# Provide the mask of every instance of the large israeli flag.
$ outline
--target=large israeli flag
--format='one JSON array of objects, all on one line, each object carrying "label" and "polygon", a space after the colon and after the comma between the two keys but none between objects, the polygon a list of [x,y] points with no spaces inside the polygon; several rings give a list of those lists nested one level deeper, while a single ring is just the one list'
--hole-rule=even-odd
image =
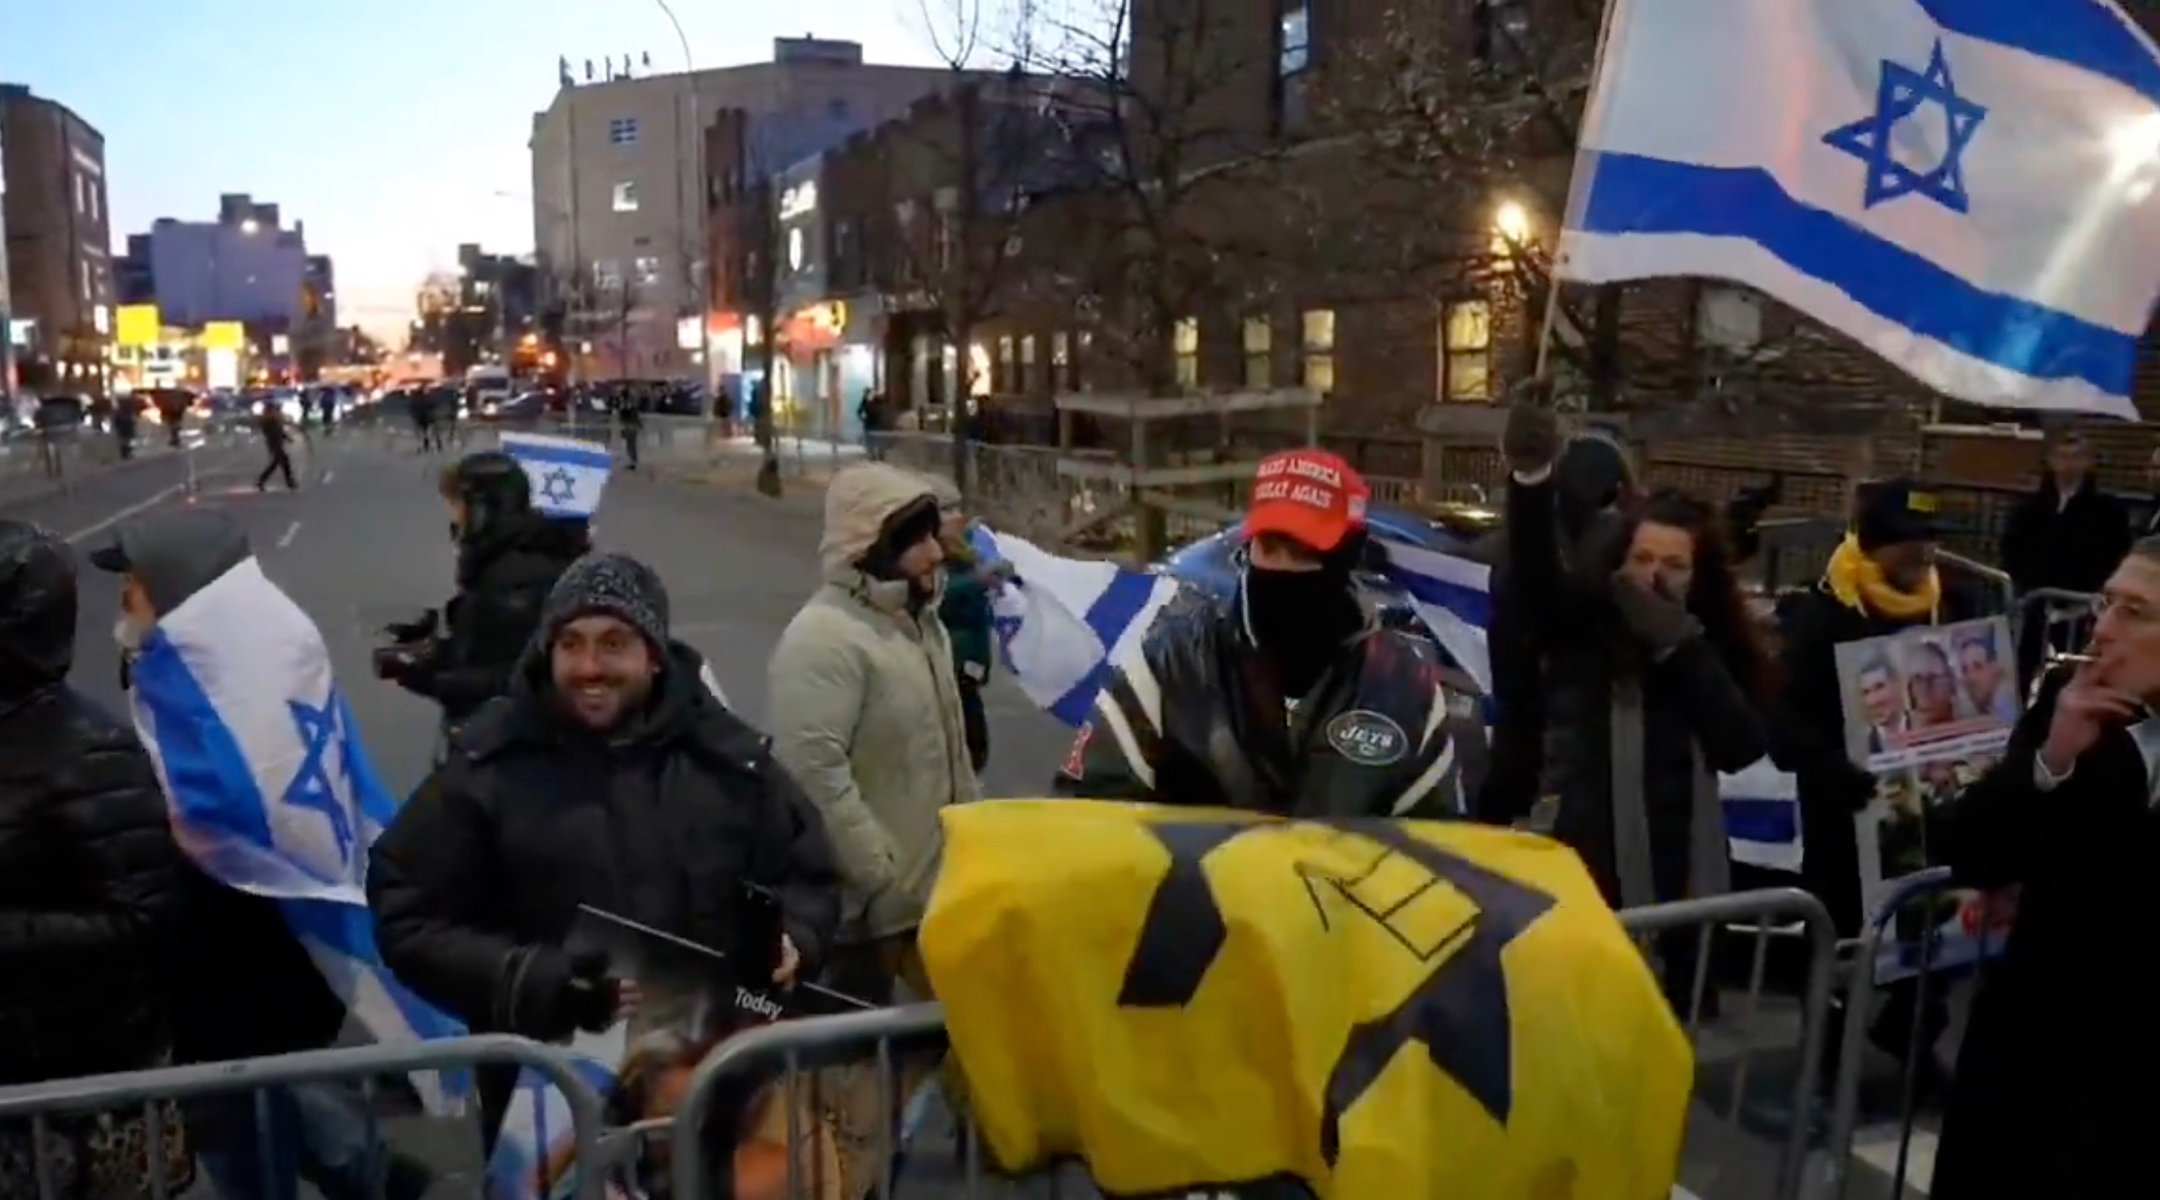
[{"label": "large israeli flag", "polygon": [[2160,287],[2160,52],[2111,0],[1612,0],[1605,52],[1587,117],[1558,271],[1572,281],[1607,282],[1666,276],[1713,276],[1753,286],[1856,339],[1930,387],[1979,404],[2137,416],[2130,399],[2136,351]]},{"label": "large israeli flag", "polygon": [[[205,873],[226,885],[279,900],[293,930],[335,991],[380,1042],[457,1036],[463,1029],[404,989],[380,962],[363,886],[367,850],[395,810],[392,797],[371,768],[317,626],[249,557],[159,618],[132,665],[129,704],[135,724],[158,769],[179,844]],[[439,1112],[450,1106],[435,1072],[413,1076],[424,1100]]]},{"label": "large israeli flag", "polygon": [[500,436],[501,449],[518,461],[530,479],[534,509],[549,517],[588,519],[594,515],[611,472],[612,458],[606,447],[597,443],[552,435],[506,432]]},{"label": "large israeli flag", "polygon": [[[1017,537],[978,526],[970,533],[977,551],[991,561],[1002,557],[1014,565],[1014,581],[992,598],[1006,665],[1031,700],[1069,726],[1084,722],[1116,651],[1139,640],[1179,585],[1169,576],[1137,573],[1112,564],[1061,558]],[[1386,538],[1388,580],[1408,597],[1424,625],[1461,669],[1490,694],[1492,675],[1487,633],[1491,618],[1490,568],[1479,562]],[[1802,848],[1794,779],[1765,760],[1719,780],[1734,861],[1785,871],[1799,870]]]}]

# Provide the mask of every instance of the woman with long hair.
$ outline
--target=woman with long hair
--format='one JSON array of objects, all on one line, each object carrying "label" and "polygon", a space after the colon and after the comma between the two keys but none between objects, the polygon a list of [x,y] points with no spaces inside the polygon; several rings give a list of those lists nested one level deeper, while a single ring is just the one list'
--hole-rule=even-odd
[{"label": "woman with long hair", "polygon": [[[1579,851],[1611,903],[1627,907],[1730,891],[1730,864],[1715,776],[1744,768],[1763,757],[1768,742],[1763,715],[1772,687],[1770,657],[1738,585],[1715,509],[1679,491],[1639,496],[1623,448],[1593,436],[1562,443],[1551,406],[1519,402],[1510,413],[1505,447],[1515,476],[1507,499],[1508,562],[1518,614],[1528,628],[1545,694],[1541,795],[1558,801],[1552,833]],[[1602,481],[1594,496],[1575,485],[1586,479]]]}]

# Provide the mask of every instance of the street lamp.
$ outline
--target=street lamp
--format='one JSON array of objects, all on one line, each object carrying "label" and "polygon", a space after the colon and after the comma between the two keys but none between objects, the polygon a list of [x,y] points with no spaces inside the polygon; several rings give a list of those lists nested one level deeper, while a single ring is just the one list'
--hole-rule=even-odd
[{"label": "street lamp", "polygon": [[1526,207],[1519,202],[1509,200],[1501,203],[1494,212],[1493,225],[1495,232],[1511,247],[1521,246],[1529,240],[1532,229],[1531,217]]},{"label": "street lamp", "polygon": [[[676,193],[678,209],[678,250],[687,274],[692,276],[698,333],[699,368],[709,386],[711,381],[709,312],[710,308],[710,270],[692,270],[700,261],[704,247],[702,220],[706,187],[705,144],[701,126],[699,86],[692,50],[680,22],[667,0],[653,1],[669,22],[683,51],[688,88],[688,132],[697,188],[693,196],[683,177],[685,156],[679,146],[676,156]],[[689,240],[695,214],[698,241]],[[691,254],[693,244],[701,253]]]},{"label": "street lamp", "polygon": [[255,219],[251,217],[240,222],[240,231],[245,235],[252,236],[260,231],[260,223]]}]

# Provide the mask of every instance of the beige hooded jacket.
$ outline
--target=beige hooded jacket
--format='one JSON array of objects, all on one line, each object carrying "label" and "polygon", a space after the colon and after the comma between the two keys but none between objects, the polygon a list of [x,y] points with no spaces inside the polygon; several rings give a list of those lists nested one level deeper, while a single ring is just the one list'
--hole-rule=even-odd
[{"label": "beige hooded jacket", "polygon": [[893,514],[931,493],[922,477],[878,462],[850,467],[834,477],[827,492],[821,553],[826,581],[785,628],[769,662],[770,727],[776,756],[819,807],[836,849],[846,893],[840,939],[855,941],[911,931],[919,922],[936,873],[943,841],[938,815],[944,806],[979,798],[979,787],[970,767],[950,646],[934,597],[911,609],[906,583],[871,579],[854,566]]}]

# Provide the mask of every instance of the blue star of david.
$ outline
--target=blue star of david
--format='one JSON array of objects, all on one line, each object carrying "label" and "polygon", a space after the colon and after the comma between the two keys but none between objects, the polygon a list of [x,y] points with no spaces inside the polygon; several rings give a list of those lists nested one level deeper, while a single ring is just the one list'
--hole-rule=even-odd
[{"label": "blue star of david", "polygon": [[576,489],[576,479],[567,469],[559,467],[542,477],[542,498],[552,504],[568,504],[574,501]]},{"label": "blue star of david", "polygon": [[[1924,72],[1917,72],[1898,63],[1883,60],[1874,114],[1825,134],[1823,143],[1861,160],[1868,168],[1863,204],[1866,209],[1908,194],[1921,194],[1960,214],[1970,210],[1962,169],[1962,157],[1989,111],[1958,94],[1939,39]],[[1929,103],[1941,105],[1947,124],[1947,144],[1936,168],[1922,173],[1896,160],[1897,126]]]},{"label": "blue star of david", "polygon": [[348,864],[352,861],[355,837],[351,819],[328,774],[327,753],[337,734],[336,702],[334,696],[319,708],[297,701],[287,701],[303,744],[303,760],[282,798],[286,805],[321,813],[329,823],[338,848],[340,862]]}]

